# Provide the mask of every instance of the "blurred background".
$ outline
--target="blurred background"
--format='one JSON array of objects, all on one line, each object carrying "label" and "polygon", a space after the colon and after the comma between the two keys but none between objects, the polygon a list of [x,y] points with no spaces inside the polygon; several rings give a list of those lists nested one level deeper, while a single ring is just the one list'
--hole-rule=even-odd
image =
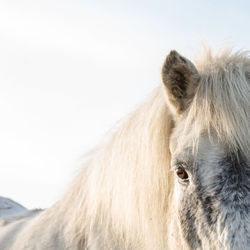
[{"label": "blurred background", "polygon": [[163,0],[145,1],[67,0],[21,0],[0,0],[0,195],[14,199],[29,208],[44,208],[50,206],[59,198],[79,168],[79,160],[84,153],[93,147],[118,120],[127,114],[161,83],[160,72],[162,63],[169,50],[175,49],[187,57],[194,58],[204,44],[216,48],[229,45],[237,49],[250,49],[250,36],[248,32],[250,1],[196,1],[171,1]]}]

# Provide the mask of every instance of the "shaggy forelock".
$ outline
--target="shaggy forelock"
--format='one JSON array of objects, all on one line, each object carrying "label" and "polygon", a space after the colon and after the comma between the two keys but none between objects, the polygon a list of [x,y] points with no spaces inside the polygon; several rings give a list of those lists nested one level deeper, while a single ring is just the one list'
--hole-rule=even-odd
[{"label": "shaggy forelock", "polygon": [[210,50],[206,50],[196,65],[200,75],[200,80],[195,97],[190,107],[185,124],[187,130],[191,127],[194,132],[194,148],[198,143],[198,139],[203,132],[213,135],[215,134],[218,139],[225,144],[230,151],[243,153],[248,158],[250,154],[250,115],[249,111],[250,107],[250,60],[248,52],[239,52],[233,53],[230,49],[213,56]]}]

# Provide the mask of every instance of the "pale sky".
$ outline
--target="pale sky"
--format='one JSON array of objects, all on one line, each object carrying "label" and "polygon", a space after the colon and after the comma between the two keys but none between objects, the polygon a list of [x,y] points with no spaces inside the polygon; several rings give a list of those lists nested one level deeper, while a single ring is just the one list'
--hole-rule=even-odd
[{"label": "pale sky", "polygon": [[61,195],[79,168],[79,158],[98,142],[112,126],[145,98],[160,82],[160,70],[164,59],[170,49],[176,49],[185,56],[192,59],[204,44],[217,48],[230,45],[237,49],[250,49],[250,36],[248,30],[250,22],[250,5],[248,1],[159,1],[119,1],[51,0],[23,1],[0,0],[0,151],[0,195],[9,197],[30,208],[51,206]]}]

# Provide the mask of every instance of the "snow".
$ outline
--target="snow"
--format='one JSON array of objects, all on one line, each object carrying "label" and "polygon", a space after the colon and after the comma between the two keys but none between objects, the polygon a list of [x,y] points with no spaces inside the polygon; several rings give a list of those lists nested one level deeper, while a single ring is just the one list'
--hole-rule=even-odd
[{"label": "snow", "polygon": [[29,210],[27,209],[21,205],[12,200],[8,198],[2,197],[0,195],[0,219],[5,219],[10,218],[15,216],[19,216],[26,213]]}]

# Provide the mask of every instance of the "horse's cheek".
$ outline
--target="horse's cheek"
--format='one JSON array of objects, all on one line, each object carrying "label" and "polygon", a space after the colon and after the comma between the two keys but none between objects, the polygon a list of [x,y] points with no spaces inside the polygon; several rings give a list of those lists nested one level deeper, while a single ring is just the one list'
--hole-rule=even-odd
[{"label": "horse's cheek", "polygon": [[180,222],[181,229],[183,238],[190,247],[192,249],[198,248],[201,246],[201,242],[197,231],[197,215],[198,211],[197,200],[194,194],[190,194],[187,190],[182,192],[182,195],[180,192],[180,188],[179,190],[179,195],[180,195],[178,203],[178,211]]}]

